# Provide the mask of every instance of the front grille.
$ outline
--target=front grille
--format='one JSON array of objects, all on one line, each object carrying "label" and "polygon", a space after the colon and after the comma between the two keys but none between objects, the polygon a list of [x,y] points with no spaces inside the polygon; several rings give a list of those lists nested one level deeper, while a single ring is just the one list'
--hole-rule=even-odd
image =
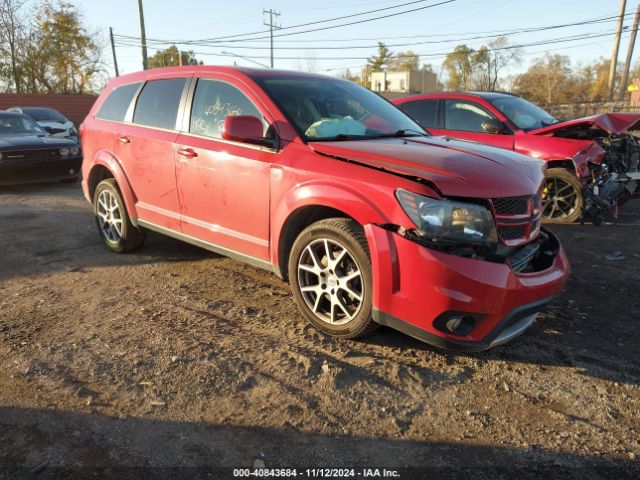
[{"label": "front grille", "polygon": [[10,163],[17,162],[31,161],[54,160],[60,158],[60,154],[59,149],[44,149],[24,150],[6,151],[2,152],[3,159]]},{"label": "front grille", "polygon": [[499,226],[498,231],[499,235],[505,240],[514,240],[524,238],[527,230],[527,226],[521,226],[511,227]]},{"label": "front grille", "polygon": [[504,215],[525,214],[528,212],[530,196],[524,196],[522,197],[516,197],[496,198],[492,200],[497,215]]},{"label": "front grille", "polygon": [[496,225],[500,239],[507,245],[512,246],[522,245],[532,240],[537,236],[540,225],[540,200],[538,195],[526,196],[495,198],[491,200],[495,217]]}]

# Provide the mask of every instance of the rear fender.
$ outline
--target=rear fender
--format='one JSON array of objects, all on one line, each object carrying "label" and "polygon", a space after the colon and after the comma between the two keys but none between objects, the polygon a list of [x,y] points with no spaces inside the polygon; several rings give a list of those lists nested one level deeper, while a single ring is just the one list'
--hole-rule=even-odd
[{"label": "rear fender", "polygon": [[134,192],[123,168],[115,156],[106,150],[101,150],[96,153],[91,172],[99,165],[105,167],[110,171],[117,183],[119,188],[133,226],[137,226],[137,220],[138,216],[136,206],[137,198]]}]

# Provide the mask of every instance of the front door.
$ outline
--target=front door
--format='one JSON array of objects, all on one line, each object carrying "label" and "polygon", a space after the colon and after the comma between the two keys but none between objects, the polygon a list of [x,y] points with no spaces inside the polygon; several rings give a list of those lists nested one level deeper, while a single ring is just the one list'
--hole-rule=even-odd
[{"label": "front door", "polygon": [[494,134],[486,133],[481,124],[486,120],[491,119],[498,120],[495,116],[482,106],[477,103],[471,101],[460,99],[447,99],[443,101],[444,106],[443,111],[444,123],[443,128],[433,128],[428,130],[435,135],[444,135],[478,142],[489,145],[512,150],[514,147],[514,136],[508,133]]},{"label": "front door", "polygon": [[255,97],[231,80],[225,81],[208,78],[198,78],[190,107],[186,114],[190,116],[177,140],[177,183],[182,216],[182,230],[184,234],[239,253],[264,260],[269,260],[269,229],[270,193],[269,188],[270,166],[278,154],[273,149],[224,140],[222,136],[222,128],[225,118],[230,115],[254,115],[268,125]]}]

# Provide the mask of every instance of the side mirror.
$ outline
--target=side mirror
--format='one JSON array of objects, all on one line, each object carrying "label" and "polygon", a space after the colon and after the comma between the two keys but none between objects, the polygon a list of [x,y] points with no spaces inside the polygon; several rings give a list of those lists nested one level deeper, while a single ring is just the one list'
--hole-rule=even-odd
[{"label": "side mirror", "polygon": [[498,120],[494,118],[489,118],[484,121],[481,125],[482,129],[487,133],[492,134],[500,134],[504,132],[503,124]]},{"label": "side mirror", "polygon": [[228,140],[259,145],[274,146],[275,142],[271,139],[265,138],[263,134],[263,124],[261,120],[254,116],[244,115],[239,115],[235,116],[227,116],[224,121],[223,127],[222,138]]}]

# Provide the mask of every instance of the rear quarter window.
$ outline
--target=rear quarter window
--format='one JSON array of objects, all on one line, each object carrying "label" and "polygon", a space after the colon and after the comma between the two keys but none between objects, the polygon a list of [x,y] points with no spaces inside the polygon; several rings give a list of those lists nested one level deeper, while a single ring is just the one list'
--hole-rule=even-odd
[{"label": "rear quarter window", "polygon": [[96,114],[96,118],[115,121],[123,121],[130,104],[141,83],[135,83],[118,87],[111,92],[107,97]]},{"label": "rear quarter window", "polygon": [[435,128],[436,124],[437,100],[423,100],[419,101],[416,101],[404,103],[398,106],[400,109],[418,123],[424,128]]},{"label": "rear quarter window", "polygon": [[174,79],[156,80],[150,81],[146,84],[138,97],[133,118],[134,123],[141,125],[172,130],[176,129],[177,114],[186,79],[182,78]]}]

